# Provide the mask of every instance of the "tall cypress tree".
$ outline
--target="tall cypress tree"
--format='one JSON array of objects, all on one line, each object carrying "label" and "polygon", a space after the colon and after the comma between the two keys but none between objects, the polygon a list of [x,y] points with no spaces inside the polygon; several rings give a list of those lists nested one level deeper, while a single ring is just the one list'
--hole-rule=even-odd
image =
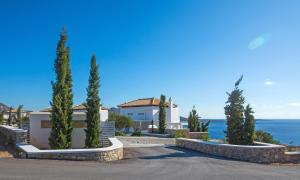
[{"label": "tall cypress tree", "polygon": [[225,113],[227,120],[227,138],[229,143],[232,144],[242,144],[242,135],[244,120],[244,105],[243,107],[244,101],[245,101],[243,96],[242,95],[243,91],[239,89],[239,85],[242,80],[243,76],[241,76],[239,80],[235,83],[235,88],[231,93],[227,93],[229,97],[226,103],[225,109]]},{"label": "tall cypress tree", "polygon": [[252,109],[249,104],[248,104],[245,109],[245,119],[243,131],[243,144],[248,145],[249,145],[253,144],[255,131],[255,119],[253,113],[254,113]]},{"label": "tall cypress tree", "polygon": [[56,58],[55,60],[54,67],[56,75],[56,79],[55,82],[51,82],[53,91],[52,98],[52,102],[50,102],[52,108],[51,113],[51,120],[50,118],[52,128],[49,139],[49,144],[51,148],[56,149],[64,149],[71,148],[72,121],[72,108],[73,102],[72,85],[72,81],[70,67],[70,52],[68,47],[66,47],[67,35],[65,30],[63,30],[60,35],[60,39],[57,46]]},{"label": "tall cypress tree", "polygon": [[199,116],[194,106],[193,108],[189,115],[188,120],[188,127],[191,133],[192,132],[198,132],[200,131],[200,127]]},{"label": "tall cypress tree", "polygon": [[67,148],[71,148],[73,125],[72,119],[73,111],[73,100],[72,85],[73,87],[72,81],[72,77],[70,65],[70,50],[68,46],[66,49],[66,54],[67,56],[66,61],[67,59],[66,66],[66,82],[65,80],[66,92],[65,99],[63,100],[64,104],[62,105],[66,106],[64,108],[66,112],[67,116],[67,121],[66,123],[67,125],[65,133],[67,138]]},{"label": "tall cypress tree", "polygon": [[0,112],[0,125],[3,125],[4,117],[4,116],[3,112]]},{"label": "tall cypress tree", "polygon": [[86,104],[87,112],[86,117],[87,129],[85,129],[86,137],[85,142],[85,146],[88,148],[96,148],[100,146],[99,141],[100,127],[99,129],[100,118],[100,114],[99,112],[101,104],[100,105],[99,88],[99,81],[98,66],[96,62],[96,57],[97,56],[93,55],[91,60],[90,73],[89,81],[89,85],[87,89],[87,97]]},{"label": "tall cypress tree", "polygon": [[12,124],[12,119],[13,121],[12,112],[13,108],[11,106],[9,109],[8,120],[7,118],[7,123],[10,127]]},{"label": "tall cypress tree", "polygon": [[18,110],[17,108],[17,113],[15,118],[16,120],[16,122],[19,128],[21,128],[23,118],[22,120],[22,111],[23,105],[19,105]]},{"label": "tall cypress tree", "polygon": [[159,133],[163,134],[165,133],[166,125],[166,112],[165,108],[166,104],[166,99],[165,95],[161,95],[160,97],[159,110]]}]

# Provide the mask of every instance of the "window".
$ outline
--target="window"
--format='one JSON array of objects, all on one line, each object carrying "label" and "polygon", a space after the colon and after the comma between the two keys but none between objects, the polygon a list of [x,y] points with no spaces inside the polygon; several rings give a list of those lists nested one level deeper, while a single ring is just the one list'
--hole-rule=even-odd
[{"label": "window", "polygon": [[144,115],[144,113],[138,113],[138,115]]},{"label": "window", "polygon": [[128,116],[132,116],[134,114],[132,113],[128,113]]}]

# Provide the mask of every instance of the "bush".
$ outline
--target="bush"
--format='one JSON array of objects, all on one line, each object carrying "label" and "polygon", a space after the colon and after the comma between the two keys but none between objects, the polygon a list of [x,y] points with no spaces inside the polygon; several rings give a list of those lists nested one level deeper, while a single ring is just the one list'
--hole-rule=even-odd
[{"label": "bush", "polygon": [[115,121],[115,125],[116,129],[120,130],[119,131],[125,128],[130,128],[132,126],[132,122],[133,123],[131,118],[126,116],[119,115],[114,113],[113,113],[109,116],[108,121]]},{"label": "bush", "polygon": [[209,139],[209,135],[207,134],[203,134],[202,138],[200,138],[204,141],[208,141]]},{"label": "bush", "polygon": [[270,133],[263,131],[256,131],[255,134],[255,141],[263,142],[266,143],[279,144],[280,142],[278,140],[274,140],[272,135]]},{"label": "bush", "polygon": [[176,130],[175,133],[175,138],[189,138],[189,136],[188,131],[184,130]]},{"label": "bush", "polygon": [[127,134],[122,131],[116,131],[115,134],[115,136],[127,136],[125,135]]},{"label": "bush", "polygon": [[140,131],[137,131],[133,132],[131,136],[142,136],[142,132]]}]

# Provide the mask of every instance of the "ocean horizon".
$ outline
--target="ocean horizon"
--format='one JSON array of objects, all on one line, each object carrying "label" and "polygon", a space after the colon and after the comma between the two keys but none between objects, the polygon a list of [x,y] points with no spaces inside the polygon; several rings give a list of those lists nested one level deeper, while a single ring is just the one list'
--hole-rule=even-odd
[{"label": "ocean horizon", "polygon": [[[281,144],[297,146],[300,146],[300,119],[256,119],[256,130],[262,130],[272,134],[273,138],[279,141],[280,141]],[[225,135],[224,131],[226,130],[226,119],[202,119],[203,121],[208,120],[212,121],[211,122],[209,126],[209,132],[210,138],[217,139],[224,139]]]}]

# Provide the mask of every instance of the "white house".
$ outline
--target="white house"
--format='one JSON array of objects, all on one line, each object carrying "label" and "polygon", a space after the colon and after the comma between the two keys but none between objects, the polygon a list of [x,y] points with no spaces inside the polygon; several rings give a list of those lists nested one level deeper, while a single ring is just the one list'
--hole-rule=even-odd
[{"label": "white house", "polygon": [[[50,134],[51,130],[50,117],[50,108],[49,108],[36,112],[31,112],[30,115],[30,143],[35,146],[41,149],[48,149],[49,147],[48,142],[49,144],[48,138]],[[72,117],[73,122],[72,143],[72,148],[83,148],[85,144],[85,133],[84,129],[86,129],[86,125],[85,121],[86,117],[86,110],[85,106],[81,105],[80,105],[73,107],[74,112],[73,113],[73,119]],[[102,122],[107,120],[108,118],[108,109],[104,108],[102,108],[98,111],[100,111],[100,121]]]},{"label": "white house", "polygon": [[[118,106],[120,110],[120,115],[123,115],[131,117],[134,121],[138,121],[142,123],[147,121],[149,125],[153,119],[155,125],[158,125],[159,115],[159,107],[160,99],[156,98],[142,98],[144,99],[139,99],[135,100],[122,104],[118,105]],[[173,103],[172,98],[170,98],[168,103],[167,101],[166,106],[166,124],[167,128],[173,129],[177,129],[181,128],[180,120],[179,109],[177,105]]]}]

